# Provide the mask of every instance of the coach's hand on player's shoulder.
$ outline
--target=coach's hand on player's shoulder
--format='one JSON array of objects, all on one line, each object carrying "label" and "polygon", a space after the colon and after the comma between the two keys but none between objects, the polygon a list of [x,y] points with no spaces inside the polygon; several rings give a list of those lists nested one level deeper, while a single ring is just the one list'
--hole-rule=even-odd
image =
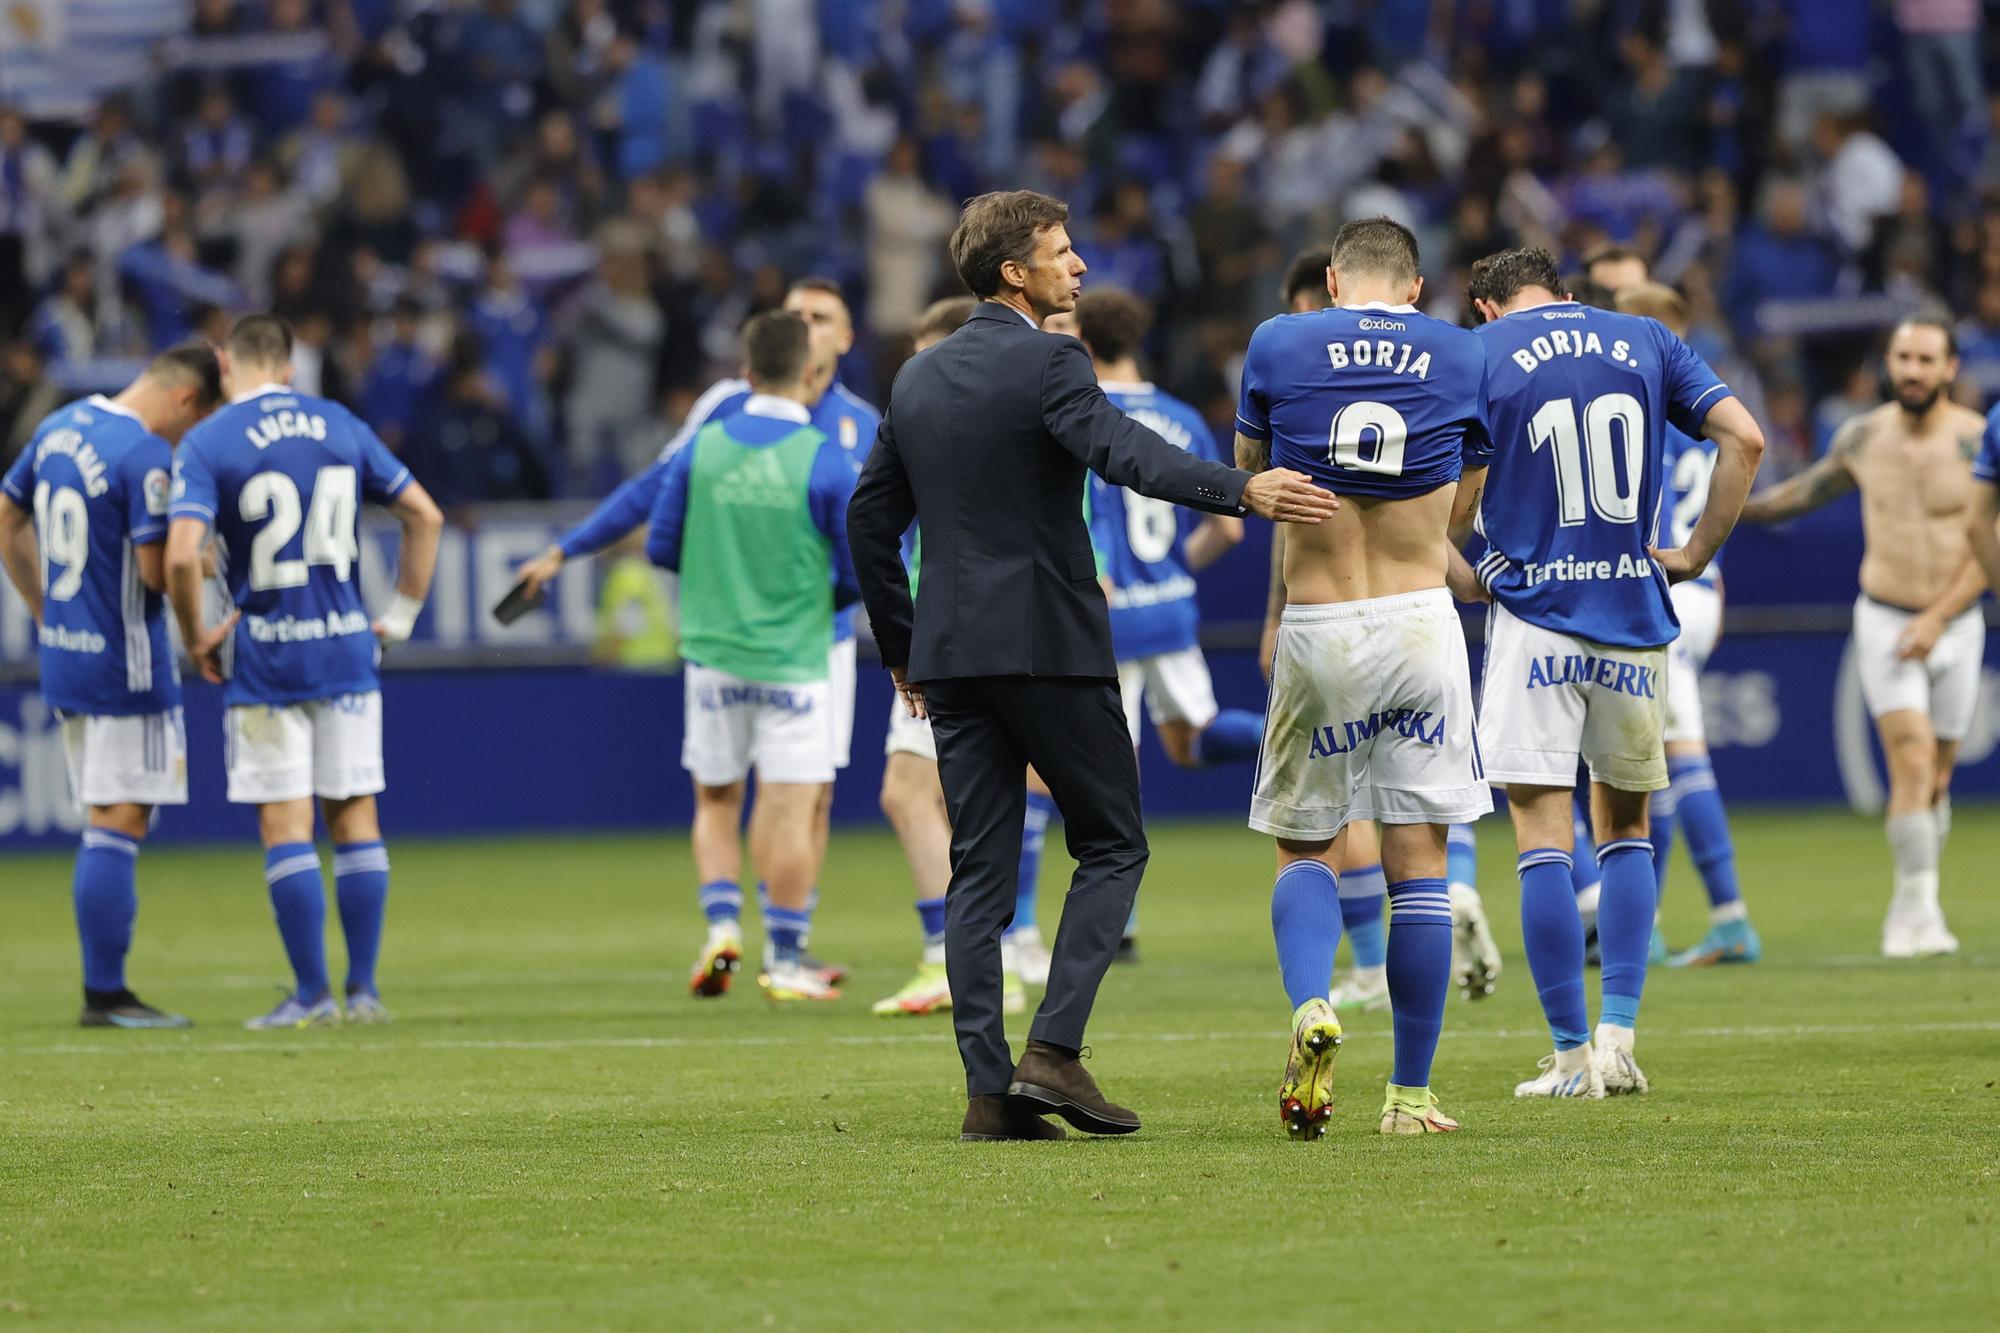
[{"label": "coach's hand on player's shoulder", "polygon": [[1710,559],[1695,557],[1686,546],[1677,548],[1662,549],[1649,547],[1649,553],[1666,574],[1670,584],[1678,584],[1699,577],[1706,569]]},{"label": "coach's hand on player's shoulder", "polygon": [[927,719],[928,715],[923,691],[921,686],[909,682],[906,678],[906,667],[890,667],[891,675],[900,699],[909,716],[920,720]]},{"label": "coach's hand on player's shoulder", "polygon": [[1927,659],[1946,627],[1945,621],[1932,611],[1926,610],[1917,613],[1907,622],[1895,647],[1899,660],[1922,661]]},{"label": "coach's hand on player's shoulder", "polygon": [[519,566],[517,573],[525,593],[529,597],[538,596],[546,586],[559,575],[565,563],[565,557],[560,545],[551,545],[541,553]]},{"label": "coach's hand on player's shoulder", "polygon": [[1339,509],[1339,500],[1333,493],[1318,486],[1306,475],[1289,469],[1275,468],[1254,475],[1244,489],[1241,503],[1251,512],[1275,522],[1318,524]]},{"label": "coach's hand on player's shoulder", "polygon": [[221,659],[222,647],[228,642],[241,615],[240,610],[233,610],[222,622],[204,631],[196,641],[186,645],[190,657],[204,679],[213,684],[221,685],[225,682]]}]

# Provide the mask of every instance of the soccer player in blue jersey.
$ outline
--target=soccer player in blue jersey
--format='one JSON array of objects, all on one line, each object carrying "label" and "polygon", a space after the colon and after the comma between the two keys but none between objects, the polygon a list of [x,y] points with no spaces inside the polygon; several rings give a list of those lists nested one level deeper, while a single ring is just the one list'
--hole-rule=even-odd
[{"label": "soccer player in blue jersey", "polygon": [[[659,496],[668,461],[710,423],[741,409],[753,391],[745,378],[719,380],[700,396],[656,463],[619,486],[585,520],[518,571],[528,593],[535,594],[558,576],[569,559],[596,554],[647,523]],[[857,476],[880,426],[880,413],[835,378],[838,362],[852,348],[855,336],[851,315],[837,283],[824,277],[802,277],[789,286],[782,308],[804,320],[811,331],[816,383],[825,386],[809,408],[815,426],[839,447]],[[825,715],[832,732],[837,768],[847,768],[851,752],[856,682],[856,659],[853,610],[845,607],[836,614],[834,641],[829,660],[831,703]],[[823,863],[830,835],[832,784],[828,782],[816,809],[818,860]],[[820,962],[807,953],[808,966],[817,968],[834,985],[845,977],[845,968]],[[733,884],[726,889],[740,899],[741,887]],[[704,885],[703,894],[725,891]]]},{"label": "soccer player in blue jersey", "polygon": [[[1764,442],[1755,421],[1698,356],[1655,320],[1585,307],[1567,299],[1554,259],[1544,250],[1522,247],[1476,264],[1470,294],[1485,323],[1476,334],[1485,351],[1492,463],[1479,516],[1490,549],[1478,562],[1476,586],[1455,562],[1461,593],[1492,598],[1479,728],[1489,779],[1505,785],[1518,843],[1524,937],[1530,965],[1556,1046],[1537,1077],[1517,1086],[1516,1096],[1591,1097],[1647,1090],[1632,1050],[1658,894],[1647,817],[1650,793],[1669,786],[1662,734],[1667,648],[1678,632],[1667,588],[1699,575],[1727,537],[1748,494]],[[1594,1047],[1585,1009],[1583,928],[1570,878],[1573,797],[1579,757],[1589,765],[1602,880],[1599,913],[1603,1001]],[[1671,422],[1720,446],[1707,503],[1682,547],[1657,550],[1664,428]]]},{"label": "soccer player in blue jersey", "polygon": [[1348,223],[1335,237],[1327,279],[1334,308],[1268,320],[1253,336],[1244,362],[1236,441],[1237,463],[1253,471],[1279,465],[1305,472],[1341,498],[1341,509],[1320,527],[1289,534],[1284,573],[1288,601],[1275,644],[1268,720],[1249,823],[1276,838],[1278,870],[1270,908],[1282,980],[1293,1010],[1291,1051],[1279,1096],[1281,1114],[1294,1138],[1321,1137],[1331,1110],[1332,1062],[1343,1030],[1326,995],[1342,925],[1337,872],[1349,820],[1373,819],[1380,831],[1391,917],[1386,959],[1395,1037],[1394,1065],[1379,1126],[1385,1135],[1455,1131],[1428,1085],[1451,979],[1452,920],[1447,887],[1447,830],[1493,808],[1475,739],[1469,667],[1462,630],[1446,581],[1452,543],[1469,535],[1490,450],[1483,420],[1486,365],[1475,335],[1417,312],[1421,285],[1416,238],[1398,222],[1377,218]]},{"label": "soccer player in blue jersey", "polygon": [[[1673,585],[1669,593],[1681,631],[1669,649],[1664,737],[1670,787],[1653,795],[1650,814],[1655,867],[1662,893],[1676,825],[1681,829],[1710,902],[1711,926],[1699,943],[1667,959],[1672,967],[1759,962],[1762,948],[1740,893],[1731,831],[1706,744],[1699,677],[1720,635],[1723,603],[1719,557],[1698,577]],[[1669,547],[1685,546],[1706,503],[1719,451],[1714,441],[1692,437],[1669,424],[1666,431],[1662,478],[1662,515]],[[1643,281],[1621,290],[1616,309],[1658,320],[1677,336],[1686,335],[1686,303],[1671,287]]]},{"label": "soccer player in blue jersey", "polygon": [[749,829],[752,861],[767,887],[765,964],[759,981],[773,1001],[832,1000],[840,992],[801,956],[822,849],[813,812],[836,767],[828,661],[835,610],[860,598],[848,555],[845,521],[856,478],[841,446],[812,424],[808,404],[819,398],[826,366],[814,363],[806,323],[787,311],[756,315],[743,330],[753,392],[741,408],[704,427],[668,461],[650,524],[648,555],[681,577],[681,631],[685,654],[686,728],[682,759],[696,786],[694,849],[709,932],[690,981],[695,995],[724,994],[741,956],[740,895],[727,892],[741,877],[739,841],[747,780],[754,768],[759,783]]},{"label": "soccer player in blue jersey", "polygon": [[[1391,1006],[1387,974],[1386,889],[1377,830],[1372,820],[1355,819],[1346,826],[1344,855],[1338,870],[1343,933],[1354,965],[1334,980],[1329,998],[1337,1011],[1378,1011]],[[1493,993],[1502,965],[1477,888],[1475,835],[1471,824],[1453,828],[1449,839],[1447,879],[1453,917],[1452,977],[1467,998],[1483,998]],[[1322,310],[1329,304],[1328,246],[1303,249],[1288,266],[1279,294],[1287,310],[1294,314]],[[1259,662],[1267,681],[1286,598],[1284,571],[1285,525],[1273,528],[1270,582]]]},{"label": "soccer player in blue jersey", "polygon": [[161,597],[173,444],[221,399],[220,370],[212,348],[182,347],[163,353],[122,393],[72,403],[42,421],[0,484],[0,558],[38,627],[42,694],[58,715],[73,797],[88,815],[73,876],[73,902],[83,954],[83,1027],[158,1028],[189,1026],[186,1019],[145,1005],[128,987],[124,970],[137,915],[136,858],[157,807],[187,803],[186,754],[179,679],[168,640]]},{"label": "soccer player in blue jersey", "polygon": [[[1090,492],[1090,520],[1094,542],[1103,564],[1120,688],[1134,745],[1138,745],[1143,704],[1171,761],[1184,768],[1255,759],[1264,721],[1258,712],[1218,708],[1208,667],[1198,644],[1199,615],[1193,574],[1211,565],[1242,540],[1242,519],[1224,515],[1195,515],[1092,476]],[[1220,462],[1220,451],[1199,412],[1141,378],[1137,355],[1151,320],[1151,311],[1136,297],[1118,288],[1097,288],[1080,296],[1072,318],[1107,397],[1124,412],[1184,450]]]},{"label": "soccer player in blue jersey", "polygon": [[[224,344],[223,382],[230,402],[189,434],[176,454],[167,556],[169,595],[190,655],[209,681],[224,685],[228,800],[257,806],[272,905],[296,986],[272,1011],[245,1023],[251,1029],[307,1028],[339,1023],[343,1012],[330,983],[324,941],[325,896],[314,836],[316,796],[334,844],[337,908],[347,946],[346,1019],[362,1023],[386,1020],[375,976],[390,878],[374,797],[384,789],[380,650],[408,638],[429,591],[443,519],[435,504],[370,429],[337,403],[291,391],[292,329],[275,315],[239,319]],[[371,625],[357,588],[361,502],[383,503],[403,527],[394,601]],[[203,546],[216,536],[233,610],[220,624],[204,625],[201,598]]]}]

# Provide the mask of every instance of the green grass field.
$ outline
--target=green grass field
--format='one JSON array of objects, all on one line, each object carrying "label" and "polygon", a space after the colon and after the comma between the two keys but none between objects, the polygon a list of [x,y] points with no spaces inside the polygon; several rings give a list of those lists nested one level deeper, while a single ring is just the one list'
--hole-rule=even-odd
[{"label": "green grass field", "polygon": [[[1963,957],[1890,965],[1873,954],[1888,870],[1878,823],[1839,814],[1739,820],[1744,880],[1769,958],[1755,969],[1653,974],[1638,1047],[1653,1095],[1604,1103],[1515,1104],[1510,1092],[1548,1047],[1519,947],[1510,837],[1498,822],[1482,827],[1482,873],[1509,969],[1489,1002],[1453,1001],[1434,1083],[1466,1131],[1450,1138],[1383,1140],[1374,1131],[1390,1053],[1386,1014],[1350,1022],[1334,1130],[1319,1144],[1292,1144],[1274,1114],[1287,1015],[1268,941],[1268,852],[1237,826],[1161,827],[1142,904],[1144,963],[1112,974],[1094,1021],[1094,1069],[1110,1093],[1147,1116],[1136,1138],[1041,1145],[960,1145],[961,1080],[946,1020],[875,1020],[865,1011],[915,960],[906,873],[887,833],[837,838],[814,948],[858,968],[841,1004],[774,1011],[749,983],[719,1003],[687,998],[683,970],[700,936],[684,839],[638,838],[398,844],[384,980],[395,1026],[282,1035],[245,1033],[238,1022],[274,1002],[284,971],[254,848],[147,854],[132,979],[143,995],[197,1017],[191,1034],[79,1031],[67,857],[9,858],[0,875],[0,1326],[138,1328],[712,1328],[1517,1327],[1564,1319],[1646,1326],[1991,1328],[2000,1294],[2000,908],[1989,868],[2000,860],[2000,812],[1962,809],[1947,855],[1946,894]],[[1705,918],[1697,884],[1679,861],[1666,904],[1669,938],[1686,944]],[[1045,916],[1067,864],[1051,847]]]}]

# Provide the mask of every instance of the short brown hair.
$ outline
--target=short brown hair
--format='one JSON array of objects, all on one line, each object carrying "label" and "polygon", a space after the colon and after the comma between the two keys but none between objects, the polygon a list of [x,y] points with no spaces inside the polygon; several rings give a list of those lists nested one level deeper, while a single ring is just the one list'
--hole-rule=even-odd
[{"label": "short brown hair", "polygon": [[1026,189],[982,194],[966,203],[949,244],[955,270],[974,296],[983,299],[997,295],[1001,285],[1000,268],[1008,261],[1025,264],[1032,258],[1039,233],[1065,223],[1070,212],[1067,203]]},{"label": "short brown hair", "polygon": [[1410,229],[1388,217],[1378,216],[1345,223],[1337,233],[1332,246],[1330,264],[1336,271],[1371,274],[1399,282],[1412,282],[1418,277],[1420,259],[1417,239]]},{"label": "short brown hair", "polygon": [[844,308],[847,304],[846,296],[841,286],[835,279],[821,275],[806,275],[791,281],[786,288],[786,296],[799,292],[816,292],[830,295],[841,301]]},{"label": "short brown hair", "polygon": [[197,390],[197,404],[205,409],[221,402],[222,394],[220,365],[214,348],[207,343],[191,342],[175,346],[157,355],[147,366],[146,375],[174,387],[191,386]]},{"label": "short brown hair", "polygon": [[759,387],[780,387],[796,383],[805,371],[810,355],[810,333],[804,320],[796,314],[782,310],[767,310],[752,317],[743,328],[743,339],[750,380]]},{"label": "short brown hair", "polygon": [[1280,295],[1283,303],[1288,310],[1296,301],[1300,293],[1309,289],[1315,289],[1324,297],[1326,293],[1326,269],[1329,265],[1331,245],[1319,245],[1299,252],[1288,265]]},{"label": "short brown hair", "polygon": [[1080,337],[1098,361],[1115,362],[1137,354],[1151,323],[1151,310],[1143,300],[1124,290],[1113,287],[1101,287],[1083,293],[1078,299],[1075,312]]},{"label": "short brown hair", "polygon": [[294,341],[293,331],[288,321],[276,314],[256,314],[240,318],[233,326],[227,336],[225,346],[231,360],[259,366],[282,366],[290,363]]},{"label": "short brown hair", "polygon": [[1658,282],[1647,282],[1618,293],[1615,307],[1619,312],[1653,318],[1665,325],[1678,336],[1685,337],[1688,324],[1688,311],[1685,299],[1671,287]]},{"label": "short brown hair", "polygon": [[1555,259],[1546,249],[1535,247],[1515,247],[1476,261],[1471,268],[1468,284],[1468,299],[1506,306],[1525,288],[1538,286],[1560,297],[1566,288]]},{"label": "short brown hair", "polygon": [[1945,338],[1948,357],[1956,357],[1960,354],[1956,327],[1948,316],[1938,310],[1923,310],[1905,316],[1890,330],[1890,339],[1905,328],[1930,328],[1941,332]]},{"label": "short brown hair", "polygon": [[934,302],[922,312],[912,331],[912,339],[917,342],[945,337],[954,332],[971,316],[977,304],[974,298],[966,296],[944,298]]},{"label": "short brown hair", "polygon": [[1626,245],[1615,243],[1605,243],[1587,252],[1584,258],[1584,268],[1587,273],[1602,263],[1637,261],[1646,266],[1650,274],[1650,264],[1638,250]]}]

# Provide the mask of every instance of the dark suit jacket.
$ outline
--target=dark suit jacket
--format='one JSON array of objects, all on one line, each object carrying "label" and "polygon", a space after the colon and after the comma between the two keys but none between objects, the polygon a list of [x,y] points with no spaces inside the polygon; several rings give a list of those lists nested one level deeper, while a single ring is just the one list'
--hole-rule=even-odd
[{"label": "dark suit jacket", "polygon": [[[962,328],[905,364],[849,507],[849,541],[863,597],[886,666],[906,666],[910,681],[1001,675],[1115,677],[1108,614],[1082,509],[1086,466],[1113,483],[1191,508],[1236,515],[1250,474],[1191,456],[1128,417],[1103,396],[1081,342],[1041,332],[1010,307],[983,301]],[[898,543],[914,518],[921,528],[920,594],[914,606]]]}]

